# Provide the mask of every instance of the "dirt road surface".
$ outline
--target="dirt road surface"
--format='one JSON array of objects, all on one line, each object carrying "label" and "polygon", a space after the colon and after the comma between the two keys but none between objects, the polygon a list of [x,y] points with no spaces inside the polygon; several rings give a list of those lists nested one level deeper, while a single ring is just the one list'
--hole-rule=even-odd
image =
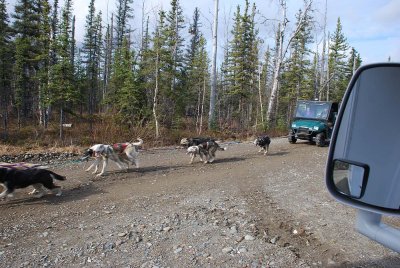
[{"label": "dirt road surface", "polygon": [[[63,194],[60,198],[49,194],[39,199],[26,195],[31,189],[17,190],[13,199],[0,201],[0,267],[400,267],[400,255],[358,234],[354,229],[356,210],[336,202],[326,191],[323,176],[328,147],[321,148],[302,142],[290,145],[285,138],[274,138],[271,144],[269,155],[263,156],[251,142],[225,142],[226,151],[217,153],[216,161],[211,164],[203,164],[197,159],[191,166],[183,148],[144,148],[140,156],[141,167],[137,170],[121,171],[112,163],[105,176],[97,177],[84,171],[84,163],[72,162],[50,168],[67,177],[67,181],[57,183],[63,187]],[[399,223],[399,219],[384,217],[390,222]]]}]

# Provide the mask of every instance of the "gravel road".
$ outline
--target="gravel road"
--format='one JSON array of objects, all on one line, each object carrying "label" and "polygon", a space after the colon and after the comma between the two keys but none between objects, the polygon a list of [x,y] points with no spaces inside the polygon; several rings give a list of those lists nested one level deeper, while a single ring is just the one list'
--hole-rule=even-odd
[{"label": "gravel road", "polygon": [[[197,157],[193,164],[189,164],[189,157],[183,148],[144,148],[140,156],[140,168],[121,172],[113,163],[105,176],[97,177],[84,171],[84,163],[70,161],[63,165],[53,165],[51,169],[67,177],[67,181],[57,183],[63,187],[63,194],[60,198],[50,194],[38,199],[27,194],[31,189],[17,190],[14,198],[0,201],[0,267],[196,267],[400,267],[400,255],[358,234],[354,229],[356,210],[338,203],[327,193],[324,183],[324,169],[328,148],[322,148],[303,142],[289,144],[285,138],[274,138],[267,156],[262,155],[252,143],[247,141],[222,143],[228,150],[218,152],[214,164],[202,164]],[[384,217],[384,219],[395,224],[400,224],[399,218]]]}]

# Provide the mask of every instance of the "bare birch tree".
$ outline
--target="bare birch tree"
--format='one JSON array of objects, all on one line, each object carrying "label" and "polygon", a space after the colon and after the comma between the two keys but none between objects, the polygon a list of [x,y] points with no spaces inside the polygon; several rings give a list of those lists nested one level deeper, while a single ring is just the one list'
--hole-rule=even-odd
[{"label": "bare birch tree", "polygon": [[217,47],[217,40],[218,18],[218,0],[214,0],[215,8],[214,15],[213,36],[212,62],[211,75],[211,82],[210,103],[208,125],[209,129],[211,129],[215,127],[215,110],[216,98],[217,76],[216,69]]},{"label": "bare birch tree", "polygon": [[268,105],[266,120],[269,128],[274,127],[276,112],[277,99],[278,95],[279,81],[281,70],[283,66],[283,61],[289,47],[293,39],[297,34],[303,26],[306,17],[311,10],[312,0],[305,0],[305,9],[297,27],[290,37],[284,49],[284,38],[286,30],[287,25],[289,21],[287,18],[287,5],[286,0],[280,0],[280,4],[282,11],[282,21],[279,25],[278,31],[279,33],[279,44],[277,56],[275,63],[271,93]]}]

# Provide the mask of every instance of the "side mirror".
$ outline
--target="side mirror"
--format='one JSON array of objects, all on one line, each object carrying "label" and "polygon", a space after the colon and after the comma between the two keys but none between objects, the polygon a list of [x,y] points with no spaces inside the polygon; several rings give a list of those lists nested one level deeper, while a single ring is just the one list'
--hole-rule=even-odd
[{"label": "side mirror", "polygon": [[400,64],[388,63],[362,66],[353,77],[345,94],[335,125],[330,147],[326,172],[326,181],[329,192],[340,201],[358,208],[374,212],[400,215],[400,126],[399,122],[400,112]]},{"label": "side mirror", "polygon": [[382,214],[400,215],[400,125],[399,119],[400,115],[400,63],[382,63],[363,66],[355,73],[344,96],[335,124],[330,145],[326,170],[326,184],[329,192],[340,202],[358,208],[356,228],[359,232],[393,250],[400,253],[400,230],[381,222]]}]

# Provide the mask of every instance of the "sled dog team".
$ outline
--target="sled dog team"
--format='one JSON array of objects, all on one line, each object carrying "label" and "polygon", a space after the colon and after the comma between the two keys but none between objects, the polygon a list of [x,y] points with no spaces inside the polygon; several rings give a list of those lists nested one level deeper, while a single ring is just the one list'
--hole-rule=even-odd
[{"label": "sled dog team", "polygon": [[[17,163],[13,164],[5,163],[0,163],[0,185],[4,189],[0,194],[0,199],[7,197],[12,197],[15,189],[33,186],[34,190],[28,194],[35,194],[35,197],[41,197],[46,193],[46,189],[50,191],[57,196],[61,196],[61,188],[54,184],[54,180],[65,180],[65,177],[49,170],[44,166],[26,163]],[[108,167],[108,160],[112,160],[121,169],[126,168],[128,171],[130,164],[139,169],[139,149],[143,144],[143,140],[138,137],[137,142],[131,142],[119,143],[111,145],[105,144],[95,144],[86,150],[81,160],[85,160],[94,159],[93,163],[85,171],[89,171],[94,168],[93,174],[96,174],[100,163],[102,163],[102,171],[95,176],[102,176]],[[190,155],[190,164],[192,164],[197,154],[203,163],[212,163],[215,159],[216,151],[225,151],[227,147],[220,147],[218,143],[212,138],[206,138],[198,137],[196,138],[183,138],[180,143],[183,146],[187,147],[187,154]],[[271,141],[267,134],[256,138],[253,143],[260,148],[259,152],[264,152],[264,155],[268,153],[269,146]]]}]

